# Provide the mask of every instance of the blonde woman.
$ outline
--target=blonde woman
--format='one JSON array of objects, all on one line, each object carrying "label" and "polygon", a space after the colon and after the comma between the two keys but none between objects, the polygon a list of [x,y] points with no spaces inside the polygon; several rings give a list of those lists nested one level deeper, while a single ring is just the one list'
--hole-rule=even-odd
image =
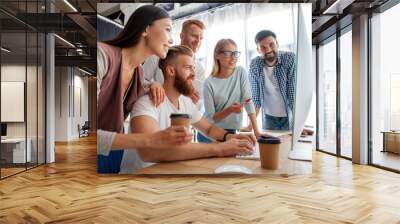
[{"label": "blonde woman", "polygon": [[[222,39],[217,42],[214,51],[214,65],[210,76],[205,80],[204,87],[204,93],[205,117],[207,117],[209,121],[219,127],[231,132],[236,132],[242,127],[242,109],[245,108],[253,127],[254,133],[258,138],[261,134],[257,125],[254,103],[251,100],[251,91],[247,75],[245,69],[239,66],[236,66],[240,53],[237,49],[236,43],[231,39]],[[210,140],[200,133],[199,132],[198,139],[199,142],[211,142]]]}]

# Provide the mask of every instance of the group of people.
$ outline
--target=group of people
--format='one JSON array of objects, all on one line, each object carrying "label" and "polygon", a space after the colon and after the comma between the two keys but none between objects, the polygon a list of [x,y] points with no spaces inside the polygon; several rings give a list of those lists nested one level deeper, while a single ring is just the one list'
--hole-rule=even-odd
[{"label": "group of people", "polygon": [[[262,107],[262,128],[272,130],[290,130],[293,107],[294,90],[295,54],[278,50],[277,36],[271,31],[265,29],[257,33],[255,41],[259,55],[252,59],[248,73],[243,67],[237,66],[237,61],[241,53],[232,39],[222,39],[217,42],[213,56],[214,60],[211,74],[206,78],[205,70],[195,56],[201,45],[205,26],[200,20],[188,20],[183,23],[180,38],[180,45],[171,46],[173,41],[171,37],[172,21],[166,10],[150,5],[139,7],[132,15],[122,31],[114,39],[98,43],[98,86],[97,90],[98,100],[97,165],[99,173],[129,173],[152,163],[200,158],[232,156],[241,153],[251,153],[257,137],[264,135],[257,124],[256,118]],[[190,114],[192,127],[197,130],[197,142],[193,142],[193,132],[184,126],[171,126],[170,117],[174,113]],[[242,128],[243,109],[247,112],[250,122],[248,127]],[[130,116],[130,131],[124,131],[124,121]],[[239,130],[253,131],[253,134],[240,134]],[[204,105],[204,115],[199,111]]]}]

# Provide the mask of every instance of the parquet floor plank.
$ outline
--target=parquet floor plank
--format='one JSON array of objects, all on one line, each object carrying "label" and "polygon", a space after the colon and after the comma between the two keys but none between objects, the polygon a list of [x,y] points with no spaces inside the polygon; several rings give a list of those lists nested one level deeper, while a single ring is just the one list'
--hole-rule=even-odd
[{"label": "parquet floor plank", "polygon": [[352,164],[351,162],[318,152],[314,152],[313,174],[305,176],[280,177],[276,176],[253,177],[247,176],[214,177],[210,176],[151,176],[113,175],[97,175],[95,166],[96,154],[96,142],[94,136],[69,143],[58,143],[56,147],[56,163],[42,166],[0,181],[0,223],[164,223],[320,223],[400,223],[400,175],[371,167]]}]

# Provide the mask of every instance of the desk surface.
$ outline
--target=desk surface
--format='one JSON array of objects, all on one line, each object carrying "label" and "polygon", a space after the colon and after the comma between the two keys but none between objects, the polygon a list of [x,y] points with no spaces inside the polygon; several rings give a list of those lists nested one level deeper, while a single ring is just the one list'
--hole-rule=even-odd
[{"label": "desk surface", "polygon": [[[10,138],[12,137],[8,138],[8,137],[4,139],[1,139],[1,143],[15,143],[24,142],[25,140],[25,138]],[[30,139],[31,138],[26,139],[29,141]]]},{"label": "desk surface", "polygon": [[381,131],[381,133],[388,134],[400,134],[400,131],[398,130],[393,131],[395,130],[391,131]]},{"label": "desk surface", "polygon": [[[291,150],[291,136],[281,136],[282,141],[280,153],[280,160],[279,169],[275,170],[269,170],[261,168],[260,160],[252,160],[238,159],[233,157],[217,158],[210,158],[189,160],[185,161],[169,162],[158,163],[148,167],[140,169],[135,174],[214,174],[214,170],[221,165],[242,165],[252,170],[253,174],[272,174],[286,176],[290,176],[300,174],[312,174],[312,161],[302,161],[287,159]],[[299,148],[308,154],[312,151],[312,144],[308,143],[299,143]],[[222,173],[217,175],[223,175]]]}]

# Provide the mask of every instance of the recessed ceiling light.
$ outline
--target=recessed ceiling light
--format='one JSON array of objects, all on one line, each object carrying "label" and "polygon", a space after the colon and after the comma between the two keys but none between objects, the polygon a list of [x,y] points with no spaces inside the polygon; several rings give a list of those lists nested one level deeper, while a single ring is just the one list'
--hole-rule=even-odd
[{"label": "recessed ceiling light", "polygon": [[64,1],[73,11],[78,12],[78,10],[69,2],[67,1],[69,0],[64,0]]},{"label": "recessed ceiling light", "polygon": [[99,14],[97,14],[97,17],[102,20],[113,24],[117,26],[118,27],[123,29],[124,27],[124,26],[110,19]]},{"label": "recessed ceiling light", "polygon": [[327,9],[326,8],[322,14],[342,14],[344,9],[354,2],[356,0],[335,0]]},{"label": "recessed ceiling light", "polygon": [[1,49],[0,47],[1,51],[3,51],[7,53],[10,53],[12,51],[4,47],[1,47]]},{"label": "recessed ceiling light", "polygon": [[82,69],[78,67],[78,71],[79,70],[84,73],[89,75],[93,75],[87,71]]},{"label": "recessed ceiling light", "polygon": [[75,45],[74,45],[70,42],[60,36],[56,34],[53,35],[68,45],[74,48],[75,48]]}]

